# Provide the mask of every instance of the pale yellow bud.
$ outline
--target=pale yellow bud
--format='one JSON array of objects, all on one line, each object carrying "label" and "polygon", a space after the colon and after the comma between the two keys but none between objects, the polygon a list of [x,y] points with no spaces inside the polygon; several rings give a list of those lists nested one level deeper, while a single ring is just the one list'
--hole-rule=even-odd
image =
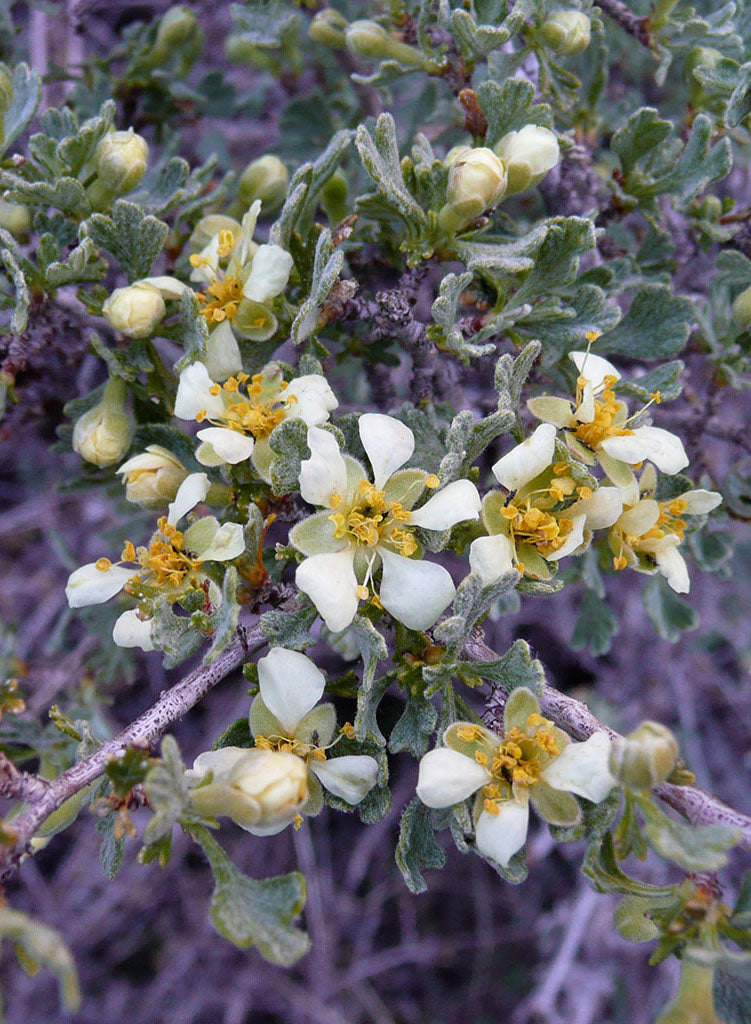
[{"label": "pale yellow bud", "polygon": [[417,67],[425,67],[428,62],[421,52],[413,47],[393,38],[381,25],[369,20],[360,20],[351,23],[346,30],[346,43],[354,53],[367,58],[395,60],[403,65]]},{"label": "pale yellow bud", "polygon": [[738,328],[745,331],[751,329],[751,286],[740,293],[733,302],[732,309],[732,316],[735,323]]},{"label": "pale yellow bud", "polygon": [[199,756],[188,776],[198,780],[212,772],[212,781],[191,791],[191,801],[199,813],[211,816],[227,815],[239,826],[258,833],[279,831],[291,822],[303,809],[308,800],[308,770],[305,761],[294,754],[254,748],[225,747]]},{"label": "pale yellow bud", "polygon": [[85,460],[99,467],[105,467],[113,465],[122,459],[130,446],[133,430],[133,425],[124,405],[127,390],[124,381],[118,378],[111,378],[105,388],[102,401],[79,418],[74,425],[72,444],[74,450]]},{"label": "pale yellow bud", "polygon": [[536,186],[559,161],[559,147],[555,134],[547,128],[530,124],[517,131],[509,132],[494,148],[496,153],[504,162],[508,176],[508,193],[514,194]]},{"label": "pale yellow bud", "polygon": [[28,207],[22,204],[13,203],[0,199],[0,226],[14,235],[20,236],[28,234],[31,227],[31,215]]},{"label": "pale yellow bud", "polygon": [[187,476],[188,471],[173,453],[158,445],[149,445],[144,452],[131,458],[118,469],[117,473],[122,475],[126,488],[126,499],[147,509],[160,509],[173,500],[180,485]]},{"label": "pale yellow bud", "polygon": [[126,131],[115,131],[105,136],[97,146],[94,159],[97,172],[101,185],[113,194],[120,195],[132,191],[142,180],[146,172],[149,149],[146,141],[131,128]]},{"label": "pale yellow bud", "polygon": [[134,338],[146,337],[151,335],[166,313],[165,301],[159,291],[151,285],[138,283],[115,290],[103,304],[102,313],[114,329]]},{"label": "pale yellow bud", "polygon": [[457,230],[499,203],[506,193],[507,179],[505,166],[492,150],[484,147],[473,148],[461,146],[451,150],[446,159],[449,172],[446,194],[446,204],[439,216],[443,230]]},{"label": "pale yellow bud", "polygon": [[645,721],[625,738],[619,737],[612,741],[609,767],[612,774],[626,787],[638,790],[648,790],[664,782],[674,769],[678,754],[678,745],[672,733],[665,725],[652,721]]},{"label": "pale yellow bud", "polygon": [[179,5],[169,9],[160,20],[156,37],[155,46],[160,52],[180,47],[200,36],[201,30],[194,12],[185,6]]},{"label": "pale yellow bud", "polygon": [[260,199],[264,213],[269,213],[281,206],[286,196],[289,177],[286,167],[277,156],[269,154],[255,160],[248,165],[239,180],[238,197],[245,207],[249,207],[255,199]]},{"label": "pale yellow bud", "polygon": [[310,24],[309,33],[312,40],[335,49],[343,49],[346,43],[346,30],[348,26],[347,20],[337,11],[331,8],[325,8],[317,13]]},{"label": "pale yellow bud", "polygon": [[542,34],[548,44],[557,54],[572,55],[580,53],[589,46],[591,37],[591,25],[590,20],[584,13],[574,10],[557,11],[545,22],[542,28]]}]

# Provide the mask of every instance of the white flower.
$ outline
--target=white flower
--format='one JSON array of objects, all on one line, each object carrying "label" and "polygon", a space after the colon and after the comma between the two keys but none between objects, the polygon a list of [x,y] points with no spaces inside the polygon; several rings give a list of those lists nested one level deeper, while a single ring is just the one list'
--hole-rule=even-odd
[{"label": "white flower", "polygon": [[[204,561],[229,561],[239,556],[245,549],[243,527],[238,523],[221,524],[212,516],[196,519],[184,534],[176,529],[176,523],[206,497],[210,485],[205,473],[197,473],[186,477],[169,507],[168,516],[161,519],[148,547],[135,548],[128,540],[121,555],[121,563],[138,563],[132,567],[122,564],[114,564],[107,558],[82,566],[70,575],[65,591],[69,606],[75,608],[104,603],[121,591],[137,575],[142,587],[165,592],[174,599],[190,585],[198,586],[207,578],[200,568]],[[132,613],[127,612],[116,623],[113,636],[117,644],[123,646],[140,646],[147,651],[146,623],[137,626]]]},{"label": "white flower", "polygon": [[260,476],[270,483],[270,467],[273,455],[268,439],[275,427],[285,419],[300,419],[309,426],[317,426],[327,421],[338,402],[325,378],[317,374],[304,375],[287,382],[283,379],[280,367],[274,363],[268,364],[262,372],[251,377],[243,373],[230,377],[221,386],[213,381],[203,363],[195,362],[181,372],[175,404],[175,415],[180,418],[211,422],[212,426],[199,430],[197,436],[203,442],[196,454],[197,461],[208,466],[239,463],[251,458]]},{"label": "white flower", "polygon": [[467,480],[455,481],[436,493],[419,509],[412,511],[426,486],[434,486],[439,482],[420,469],[400,469],[414,452],[414,436],[407,426],[390,416],[366,413],[359,419],[359,433],[374,474],[371,483],[362,464],[342,453],[332,434],[312,426],[307,433],[311,457],[301,463],[300,488],[303,499],[325,510],[293,526],[289,540],[308,558],[297,568],[296,585],[311,598],[328,628],[336,633],[346,628],[355,616],[359,601],[369,597],[377,567],[383,567],[378,599],[387,611],[411,629],[428,629],[453,599],[455,589],[449,573],[440,565],[410,558],[418,549],[411,527],[445,531],[459,522],[478,517],[480,501],[476,488]]},{"label": "white flower", "polygon": [[504,136],[494,147],[496,153],[506,165],[508,176],[508,193],[513,194],[535,187],[559,161],[559,148],[557,139],[554,133],[548,129],[540,126],[530,124],[517,131],[513,131]]},{"label": "white flower", "polygon": [[[661,472],[676,474],[689,464],[681,439],[664,429],[647,425],[632,429],[627,425],[631,421],[626,404],[616,398],[613,389],[621,374],[608,360],[584,350],[568,353],[579,372],[576,401],[573,405],[566,399],[546,396],[530,399],[526,404],[535,417],[564,430],[565,439],[572,453],[584,462],[591,465],[598,461],[613,483],[620,487],[632,486],[634,477],[630,467],[646,460],[653,462]],[[659,393],[652,397],[659,402]]]},{"label": "white flower", "polygon": [[441,224],[447,230],[458,230],[500,202],[506,191],[507,180],[505,165],[492,150],[484,147],[457,146],[449,152],[445,162],[449,169],[449,173],[446,191],[446,205],[440,213]]},{"label": "white flower", "polygon": [[149,509],[161,508],[166,503],[175,498],[178,488],[189,473],[173,453],[159,445],[148,445],[144,452],[131,458],[121,465],[117,471],[125,483],[127,500]]},{"label": "white flower", "polygon": [[608,768],[611,738],[604,732],[595,733],[582,743],[570,742],[566,734],[540,715],[538,701],[528,689],[518,688],[509,695],[504,714],[504,736],[500,737],[481,726],[468,723],[455,723],[444,732],[444,746],[427,753],[420,761],[417,795],[427,807],[440,808],[452,806],[476,794],[473,813],[477,847],[484,855],[505,867],[526,841],[530,800],[540,815],[552,824],[573,825],[581,818],[578,805],[570,793],[598,803],[604,799],[616,783]]},{"label": "white flower", "polygon": [[73,449],[85,460],[101,468],[113,465],[119,461],[129,449],[133,433],[133,423],[125,408],[125,399],[128,392],[125,383],[121,378],[113,377],[106,384],[101,401],[82,415],[74,424],[72,442]]},{"label": "white flower", "polygon": [[378,781],[379,768],[374,758],[364,755],[349,755],[327,758],[336,729],[336,717],[333,704],[318,704],[325,690],[325,677],[311,660],[302,654],[277,647],[258,662],[260,692],[250,709],[250,725],[256,746],[253,750],[231,747],[201,754],[187,775],[190,780],[200,782],[212,771],[213,777],[210,782],[191,791],[191,798],[197,810],[210,815],[228,814],[240,826],[256,835],[276,834],[304,814],[317,814],[322,802],[321,785],[334,795],[353,805],[359,804]]},{"label": "white flower", "polygon": [[178,298],[187,287],[175,278],[165,276],[147,278],[137,281],[126,287],[115,289],[102,305],[102,314],[114,329],[134,338],[149,337],[166,314],[165,298]]}]

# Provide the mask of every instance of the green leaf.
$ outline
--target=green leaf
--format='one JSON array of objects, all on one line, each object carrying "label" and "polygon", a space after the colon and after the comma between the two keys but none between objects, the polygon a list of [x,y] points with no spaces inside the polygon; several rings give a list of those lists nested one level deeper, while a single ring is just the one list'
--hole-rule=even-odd
[{"label": "green leaf", "polygon": [[611,148],[619,157],[624,175],[629,175],[645,156],[663,144],[674,129],[671,121],[660,118],[657,109],[645,107],[632,114],[625,125],[614,133],[611,142]]},{"label": "green leaf", "polygon": [[6,198],[21,203],[46,207],[52,207],[76,218],[85,215],[90,208],[84,189],[78,181],[69,177],[62,177],[53,185],[43,181],[29,182],[20,176],[7,171],[0,171],[0,188],[7,190]]},{"label": "green leaf", "polygon": [[542,364],[547,367],[557,362],[570,350],[587,348],[587,334],[593,331],[603,334],[611,330],[621,320],[621,313],[618,307],[609,301],[604,291],[598,286],[591,284],[582,284],[568,305],[557,307],[551,306],[548,302],[534,308],[526,315],[514,317],[515,329],[526,336],[533,335],[543,343]]},{"label": "green leaf", "polygon": [[494,373],[494,386],[498,394],[498,408],[502,411],[509,411],[518,418],[522,390],[534,364],[540,353],[542,347],[539,341],[530,341],[516,358],[507,353],[501,356],[497,362]]},{"label": "green leaf", "polygon": [[432,703],[421,694],[408,691],[405,710],[395,725],[391,733],[388,746],[392,754],[404,751],[410,752],[414,757],[419,758],[427,751],[430,738],[436,726],[437,712]]},{"label": "green leaf", "polygon": [[221,748],[230,746],[250,748],[254,746],[254,741],[251,733],[248,715],[237,719],[223,731],[219,735],[212,745],[212,750],[216,750]]},{"label": "green leaf", "polygon": [[266,879],[253,879],[240,872],[231,862],[222,848],[204,827],[194,829],[194,836],[203,848],[214,875],[215,886],[211,904],[211,919],[217,931],[235,945],[242,949],[255,946],[263,958],[272,963],[283,966],[291,966],[310,950],[310,938],[293,923],[304,908],[306,897],[305,877],[298,872]]},{"label": "green leaf", "polygon": [[4,154],[16,138],[24,132],[33,119],[41,97],[41,80],[37,71],[31,68],[25,63],[19,63],[12,70],[4,69],[10,74],[12,98],[9,106],[0,119],[0,128],[2,132],[2,141],[0,145],[0,157]]},{"label": "green leaf", "polygon": [[275,49],[281,47],[290,30],[298,21],[298,13],[279,0],[247,0],[242,4],[230,4],[230,13],[243,40],[257,47]]},{"label": "green leaf", "polygon": [[463,59],[474,60],[485,57],[492,51],[501,47],[511,37],[508,29],[502,25],[486,25],[478,24],[474,17],[468,11],[459,9],[452,11],[449,22],[450,30],[459,47]]},{"label": "green leaf", "polygon": [[715,1012],[724,1024],[751,1024],[751,976],[743,977],[722,969],[715,969],[712,991]]},{"label": "green leaf", "polygon": [[144,831],[145,844],[153,844],[169,836],[174,825],[183,817],[189,806],[189,788],[184,772],[184,768],[178,745],[172,736],[167,735],[161,740],[161,760],[149,770],[143,783],[151,808],[156,812]]},{"label": "green leaf", "polygon": [[644,832],[649,843],[661,857],[671,860],[688,872],[718,871],[727,864],[727,850],[736,845],[742,839],[738,830],[716,825],[689,825],[671,819],[646,796],[639,800],[639,807],[645,819]]},{"label": "green leaf", "polygon": [[446,854],[436,839],[431,820],[431,812],[416,796],[406,808],[401,819],[398,843],[395,852],[396,863],[410,892],[417,894],[426,891],[428,887],[423,874],[423,869],[440,869],[446,864]]},{"label": "green leaf", "polygon": [[377,195],[394,216],[401,220],[411,235],[416,235],[426,227],[427,221],[423,210],[404,184],[396,136],[396,127],[393,117],[386,112],[378,117],[373,138],[363,124],[356,130],[355,143],[364,167],[377,186]]},{"label": "green leaf", "polygon": [[553,115],[551,107],[547,104],[534,104],[535,90],[532,83],[522,78],[510,77],[501,85],[492,79],[482,82],[477,90],[478,104],[488,123],[485,145],[492,148],[508,133],[520,129],[528,124],[534,124],[553,129]]},{"label": "green leaf", "polygon": [[101,281],[106,275],[109,264],[98,255],[91,238],[85,237],[80,244],[73,249],[65,261],[52,261],[46,268],[44,278],[46,286],[53,289],[74,283]]},{"label": "green leaf", "polygon": [[113,205],[110,215],[95,213],[86,220],[85,229],[96,245],[108,250],[117,260],[127,277],[129,283],[148,276],[155,260],[161,252],[169,232],[168,224],[150,215],[146,215],[140,206],[119,198]]},{"label": "green leaf", "polygon": [[462,580],[457,589],[453,604],[453,615],[439,623],[434,630],[434,637],[437,642],[445,645],[453,652],[458,652],[470,638],[475,627],[498,599],[514,589],[519,579],[519,575],[515,570],[503,575],[494,583],[485,587],[478,575],[471,573]]},{"label": "green leaf", "polygon": [[31,295],[24,273],[16,259],[13,251],[9,248],[3,247],[0,251],[0,256],[13,285],[15,296],[12,316],[10,323],[10,332],[17,335],[24,332],[28,324],[28,313],[31,302]]},{"label": "green leaf", "polygon": [[320,234],[316,247],[312,281],[309,296],[301,305],[291,327],[291,337],[295,345],[301,344],[317,331],[318,319],[328,297],[340,275],[344,261],[344,255],[342,251],[333,247],[330,230],[326,229]]},{"label": "green leaf", "polygon": [[[467,288],[474,275],[470,272],[459,275],[449,273],[442,280],[439,287],[439,295],[432,304],[431,313],[434,323],[428,330],[428,337],[441,349],[452,353],[466,363],[472,358],[488,354],[495,350],[495,343],[478,344],[476,339],[465,339],[461,328],[456,324],[458,303],[461,293]],[[495,333],[496,327],[492,325],[489,332]]]},{"label": "green leaf", "polygon": [[510,301],[516,306],[572,283],[576,278],[581,257],[595,248],[595,231],[590,219],[578,217],[559,217],[548,220],[549,229],[537,255],[534,266],[526,280]]},{"label": "green leaf", "polygon": [[274,455],[270,467],[270,476],[274,494],[279,496],[296,491],[299,487],[300,466],[303,459],[309,458],[310,454],[307,444],[307,426],[301,419],[287,419],[278,424],[269,437],[269,443]]},{"label": "green leaf", "polygon": [[509,410],[500,411],[482,419],[478,422],[471,411],[463,410],[454,417],[446,437],[447,454],[441,462],[439,473],[443,485],[466,476],[473,463],[498,436],[512,428],[515,422],[514,413]]},{"label": "green leaf", "polygon": [[582,872],[596,891],[606,893],[616,893],[650,899],[674,896],[674,886],[657,886],[641,882],[626,875],[618,865],[613,846],[612,836],[610,832],[605,833],[589,842],[582,868]]},{"label": "green leaf", "polygon": [[164,657],[163,662],[165,668],[173,668],[180,664],[193,654],[201,645],[205,638],[194,626],[191,619],[175,615],[169,603],[163,600],[157,603],[152,620],[151,635],[155,647],[163,652]]},{"label": "green leaf", "polygon": [[719,253],[716,260],[717,274],[715,280],[728,286],[743,289],[751,285],[751,261],[739,251],[733,250],[726,250]]},{"label": "green leaf", "polygon": [[[206,320],[201,314],[196,294],[190,289],[186,289],[181,294],[178,305],[178,315],[176,323],[169,332],[169,336],[174,338],[184,348],[184,354],[174,365],[175,372],[179,373],[186,367],[206,354],[208,337],[208,328]],[[162,329],[161,333],[168,335],[167,329]]]},{"label": "green leaf", "polygon": [[313,605],[297,611],[289,612],[276,609],[265,613],[259,618],[259,628],[269,641],[270,646],[280,646],[294,650],[301,650],[316,643],[316,639],[311,633],[312,626],[318,614]]},{"label": "green leaf", "polygon": [[211,624],[214,630],[213,641],[203,660],[204,665],[210,665],[233,639],[236,634],[239,619],[240,607],[237,598],[238,572],[233,565],[226,569],[222,583],[222,601],[219,607],[211,617]]},{"label": "green leaf", "polygon": [[682,360],[675,360],[664,364],[632,381],[619,380],[615,388],[616,393],[635,398],[642,402],[647,402],[652,394],[659,392],[663,401],[672,400],[679,397],[683,388],[680,378],[685,365]]},{"label": "green leaf", "polygon": [[659,928],[649,916],[653,910],[668,904],[653,899],[630,895],[623,897],[617,906],[614,913],[614,920],[615,926],[621,937],[628,941],[640,943],[653,940],[659,936]]},{"label": "green leaf", "polygon": [[658,179],[653,186],[653,191],[663,194],[668,193],[686,202],[698,193],[704,190],[709,183],[720,180],[728,175],[732,167],[732,153],[730,139],[722,138],[710,149],[710,139],[713,127],[710,118],[703,114],[698,114],[694,121],[689,139],[681,155],[671,171]]},{"label": "green leaf", "polygon": [[507,694],[520,687],[527,688],[539,698],[543,694],[545,683],[545,673],[541,662],[532,656],[528,643],[519,638],[501,658],[486,662],[462,662],[463,666],[490,682],[493,688],[500,688]]},{"label": "green leaf", "polygon": [[619,630],[618,618],[606,602],[586,586],[583,591],[577,619],[572,636],[571,645],[574,650],[588,649],[595,656],[606,654],[612,646],[612,640]]},{"label": "green leaf", "polygon": [[122,837],[115,837],[114,828],[118,816],[112,811],[105,816],[97,820],[95,830],[100,839],[99,854],[100,860],[104,873],[110,880],[114,879],[121,867],[124,855],[125,843]]},{"label": "green leaf", "polygon": [[683,349],[688,339],[695,316],[692,302],[686,298],[672,295],[670,287],[660,284],[650,284],[637,291],[626,315],[616,327],[597,341],[596,350],[598,354],[617,353],[640,360],[667,359],[676,355]]},{"label": "green leaf", "polygon": [[308,223],[313,217],[320,191],[335,173],[351,143],[352,134],[348,129],[335,132],[322,154],[312,163],[303,164],[295,173],[290,182],[286,199],[275,224],[271,228],[269,240],[289,250],[294,231],[304,232]]},{"label": "green leaf", "polygon": [[378,662],[388,657],[388,651],[384,638],[366,616],[356,615],[350,627],[363,661],[363,678],[357,694],[357,710],[354,724],[358,740],[371,740],[380,746],[385,746],[385,740],[377,724],[377,709],[388,685],[388,679],[381,685],[375,685],[375,675]]},{"label": "green leaf", "polygon": [[0,939],[8,939],[14,943],[19,961],[28,973],[34,973],[40,965],[51,971],[58,979],[61,999],[66,1011],[71,1014],[80,1009],[81,997],[79,983],[74,959],[59,933],[41,922],[22,912],[3,906],[0,910]]},{"label": "green leaf", "polygon": [[677,595],[658,574],[645,584],[642,593],[642,599],[650,619],[659,635],[673,643],[680,639],[682,633],[698,628],[699,617],[695,610]]}]

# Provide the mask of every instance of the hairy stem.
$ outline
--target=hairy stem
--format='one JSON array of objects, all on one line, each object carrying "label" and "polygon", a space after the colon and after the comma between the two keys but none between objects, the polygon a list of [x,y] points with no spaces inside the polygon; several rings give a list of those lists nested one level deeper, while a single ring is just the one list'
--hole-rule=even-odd
[{"label": "hairy stem", "polygon": [[597,5],[602,12],[606,14],[647,47],[651,47],[651,39],[648,27],[648,19],[635,14],[620,0],[597,0]]}]

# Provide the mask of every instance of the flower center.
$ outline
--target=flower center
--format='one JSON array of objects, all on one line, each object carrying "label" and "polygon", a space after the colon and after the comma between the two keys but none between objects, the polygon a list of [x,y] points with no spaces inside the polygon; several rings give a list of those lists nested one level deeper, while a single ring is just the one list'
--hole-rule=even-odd
[{"label": "flower center", "polygon": [[[383,543],[408,558],[417,550],[417,544],[411,532],[400,525],[409,521],[410,513],[402,508],[401,503],[388,501],[383,491],[376,488],[367,479],[362,479],[358,485],[353,503],[349,509],[335,512],[328,517],[334,524],[334,537],[338,539],[348,539],[356,544],[372,548]],[[341,502],[341,497],[332,495],[331,505],[336,508]]]},{"label": "flower center", "polygon": [[[121,555],[120,564],[127,562],[138,562],[145,572],[131,578],[124,588],[128,593],[133,593],[143,584],[159,588],[163,586],[178,587],[182,585],[186,578],[195,574],[202,564],[200,560],[193,558],[183,551],[183,534],[167,522],[166,516],[158,520],[159,533],[152,539],[149,548],[140,545],[137,550],[130,541],[126,541]],[[100,558],[96,563],[96,568],[103,572],[109,570],[113,564],[106,558]]]},{"label": "flower center", "polygon": [[[573,431],[573,436],[592,449],[596,449],[604,440],[614,436],[624,436],[632,434],[632,430],[615,424],[615,420],[619,410],[619,404],[613,390],[617,378],[607,375],[604,379],[604,387],[600,395],[594,402],[594,417],[591,422],[579,424]],[[584,386],[587,382],[586,378],[580,377],[577,382],[577,408],[581,401]]]},{"label": "flower center", "polygon": [[569,469],[562,463],[554,466],[554,477],[548,486],[529,493],[515,503],[509,503],[500,512],[507,522],[510,538],[515,549],[518,542],[531,545],[545,557],[552,555],[564,545],[573,530],[573,521],[568,518],[559,518],[547,509],[573,495],[575,490],[580,498],[591,497],[592,491],[586,487],[577,488],[574,479],[564,474]]},{"label": "flower center", "polygon": [[631,534],[616,528],[614,532],[620,541],[620,549],[618,554],[613,556],[613,568],[617,571],[627,568],[628,562],[623,552],[625,546],[636,550],[645,541],[661,540],[671,534],[677,536],[682,543],[684,537],[686,522],[681,516],[687,507],[686,501],[680,497],[667,502],[660,503],[660,513],[656,522],[651,528],[641,535]]},{"label": "flower center", "polygon": [[307,762],[312,760],[323,761],[327,760],[325,749],[311,744],[306,744],[299,740],[282,736],[265,736],[260,734],[255,737],[255,747],[261,749],[290,753],[294,754]]},{"label": "flower center", "polygon": [[[264,388],[264,374],[256,374],[251,378],[246,374],[240,373],[230,378],[223,385],[215,384],[210,388],[211,395],[223,394],[225,408],[221,418],[209,420],[216,425],[221,425],[242,433],[250,433],[257,441],[268,437],[276,426],[286,417],[290,409],[298,400],[293,394],[284,399],[281,394],[289,385],[283,380],[274,393]],[[196,417],[201,422],[206,418],[205,411]]]},{"label": "flower center", "polygon": [[229,275],[222,278],[218,278],[209,284],[206,292],[197,294],[201,313],[209,324],[221,322],[225,320],[232,320],[236,315],[239,302],[242,298],[242,286],[234,276]]}]

